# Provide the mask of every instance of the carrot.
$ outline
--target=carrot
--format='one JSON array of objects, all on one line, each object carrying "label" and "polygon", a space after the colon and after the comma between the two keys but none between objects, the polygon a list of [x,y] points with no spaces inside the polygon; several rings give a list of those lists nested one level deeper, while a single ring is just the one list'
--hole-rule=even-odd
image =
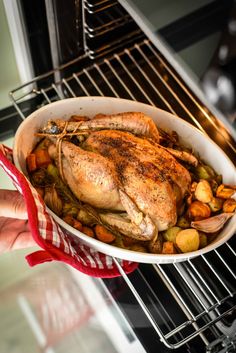
[{"label": "carrot", "polygon": [[74,219],[71,215],[67,215],[63,217],[63,221],[72,226],[74,225]]},{"label": "carrot", "polygon": [[105,243],[112,243],[115,239],[116,238],[114,234],[113,234],[104,227],[100,225],[96,225],[95,228],[95,233],[97,238],[101,241]]},{"label": "carrot", "polygon": [[176,252],[174,245],[175,244],[171,241],[165,241],[167,242],[163,242],[162,254],[175,254]]},{"label": "carrot", "polygon": [[137,243],[137,239],[136,239],[129,237],[125,236],[122,236],[124,246],[127,247],[131,246]]},{"label": "carrot", "polygon": [[74,228],[80,231],[82,231],[83,226],[81,222],[75,219],[74,218],[73,226]]},{"label": "carrot", "polygon": [[82,231],[81,229],[82,232],[90,237],[94,238],[94,234],[93,229],[90,228],[86,226],[82,226]]},{"label": "carrot", "polygon": [[36,151],[35,149],[36,163],[38,168],[46,166],[50,164],[51,163],[51,159],[50,157],[47,149],[37,149]]},{"label": "carrot", "polygon": [[29,172],[32,172],[36,170],[37,168],[36,159],[36,155],[33,153],[32,153],[28,155],[26,159],[27,168]]}]

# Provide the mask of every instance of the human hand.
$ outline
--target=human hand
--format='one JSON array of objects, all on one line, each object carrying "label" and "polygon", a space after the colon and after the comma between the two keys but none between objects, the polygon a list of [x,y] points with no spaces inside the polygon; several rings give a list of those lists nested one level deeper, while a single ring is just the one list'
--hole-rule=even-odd
[{"label": "human hand", "polygon": [[34,241],[28,225],[28,217],[23,197],[18,191],[8,190],[0,190],[0,253],[7,252],[7,251],[25,248],[31,247],[37,245]]}]

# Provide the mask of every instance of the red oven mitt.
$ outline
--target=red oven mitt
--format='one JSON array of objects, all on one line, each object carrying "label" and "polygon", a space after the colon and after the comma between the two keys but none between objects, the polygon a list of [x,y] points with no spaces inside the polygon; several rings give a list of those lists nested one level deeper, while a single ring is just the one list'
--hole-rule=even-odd
[{"label": "red oven mitt", "polygon": [[[30,266],[49,261],[55,260],[64,262],[84,273],[91,276],[105,278],[120,276],[120,273],[112,257],[106,255],[96,251],[81,243],[77,238],[75,239],[62,230],[47,211],[44,203],[39,195],[26,178],[14,165],[12,159],[12,150],[5,146],[1,146],[0,153],[0,165],[12,180],[14,185],[23,196],[27,207],[29,225],[34,241],[43,249],[26,256],[26,258]],[[124,260],[119,260],[119,262],[125,272],[129,273],[136,269],[139,264]]]}]

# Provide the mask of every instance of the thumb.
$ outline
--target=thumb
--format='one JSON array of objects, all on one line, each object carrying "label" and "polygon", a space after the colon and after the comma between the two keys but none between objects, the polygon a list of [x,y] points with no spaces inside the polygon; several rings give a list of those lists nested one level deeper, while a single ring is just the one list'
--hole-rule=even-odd
[{"label": "thumb", "polygon": [[23,196],[17,191],[13,190],[0,190],[0,215],[1,217],[5,217],[21,219],[27,219],[28,217],[26,207]]}]

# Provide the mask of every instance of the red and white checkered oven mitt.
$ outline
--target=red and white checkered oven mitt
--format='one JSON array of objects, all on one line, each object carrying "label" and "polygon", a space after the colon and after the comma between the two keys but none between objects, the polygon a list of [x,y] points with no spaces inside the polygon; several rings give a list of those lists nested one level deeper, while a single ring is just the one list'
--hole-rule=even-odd
[{"label": "red and white checkered oven mitt", "polygon": [[[47,211],[44,203],[37,192],[32,186],[27,179],[14,165],[12,159],[12,150],[5,146],[0,145],[0,165],[12,180],[14,185],[23,196],[27,207],[29,226],[35,242],[43,249],[26,256],[26,258],[30,266],[49,261],[55,260],[64,262],[72,266],[82,272],[93,277],[109,278],[119,276],[120,273],[112,257],[106,255],[96,251],[72,238],[62,230]],[[119,260],[119,262],[125,272],[129,273],[136,269],[139,264],[124,260]]]}]

